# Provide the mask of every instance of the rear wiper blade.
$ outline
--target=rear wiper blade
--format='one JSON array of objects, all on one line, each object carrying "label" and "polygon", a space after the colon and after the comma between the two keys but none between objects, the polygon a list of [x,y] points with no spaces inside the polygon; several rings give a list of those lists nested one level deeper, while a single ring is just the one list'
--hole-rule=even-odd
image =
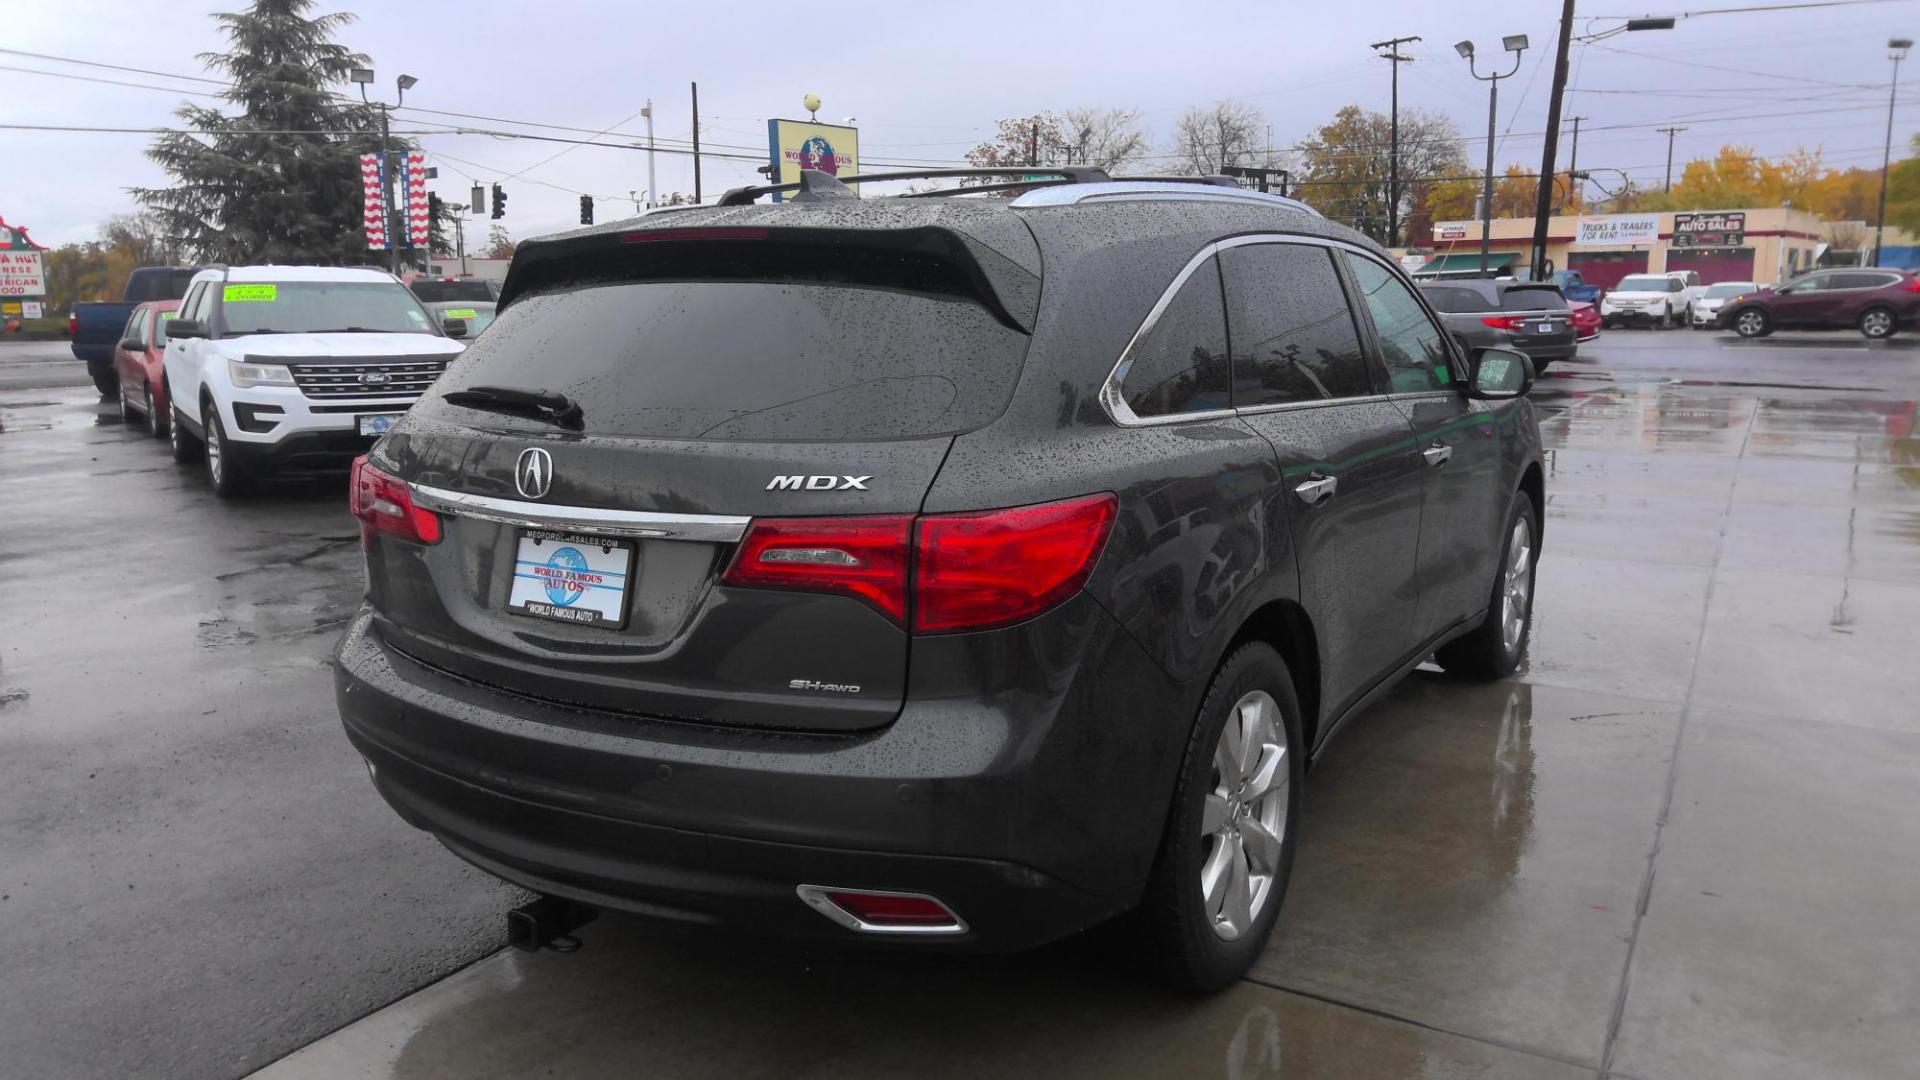
[{"label": "rear wiper blade", "polygon": [[486,385],[481,385],[451,391],[442,395],[442,399],[451,404],[484,410],[529,413],[563,427],[578,429],[583,427],[584,415],[580,406],[565,394],[541,389],[534,390]]}]

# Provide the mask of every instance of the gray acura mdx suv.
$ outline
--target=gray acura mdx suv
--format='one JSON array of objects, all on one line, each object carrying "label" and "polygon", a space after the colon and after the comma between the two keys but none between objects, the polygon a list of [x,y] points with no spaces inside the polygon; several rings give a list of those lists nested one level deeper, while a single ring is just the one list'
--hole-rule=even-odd
[{"label": "gray acura mdx suv", "polygon": [[1246,971],[1275,923],[1297,841],[1305,768],[1336,728],[1426,658],[1470,678],[1509,673],[1526,651],[1543,504],[1541,453],[1524,355],[1460,351],[1390,256],[1296,202],[1203,182],[1114,182],[1084,170],[934,196],[859,197],[829,177],[728,193],[717,206],[663,213],[523,244],[491,327],[356,469],[351,490],[369,565],[367,600],[337,651],[337,697],[348,735],[397,813],[482,869],[565,902],[783,932],[886,938],[920,947],[1018,948],[1064,936],[1132,909],[1175,980],[1217,988]]}]

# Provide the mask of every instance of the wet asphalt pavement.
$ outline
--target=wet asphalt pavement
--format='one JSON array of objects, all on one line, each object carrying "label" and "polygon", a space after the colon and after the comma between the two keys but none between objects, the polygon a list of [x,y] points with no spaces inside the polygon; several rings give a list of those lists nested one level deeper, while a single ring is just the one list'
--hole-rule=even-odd
[{"label": "wet asphalt pavement", "polygon": [[0,956],[0,1074],[41,1077],[144,1076],[390,1077],[924,1075],[1586,1077],[1911,1076],[1920,1051],[1920,546],[1920,338],[1870,348],[1850,334],[1749,342],[1678,331],[1610,333],[1535,391],[1552,460],[1532,659],[1518,678],[1471,687],[1422,671],[1344,732],[1309,777],[1303,842],[1278,932],[1251,980],[1211,1000],[1168,995],[1137,974],[1125,932],[1105,929],[1030,955],[988,959],[914,956],[762,941],[609,916],[583,930],[579,955],[499,953],[501,912],[518,899],[400,823],[373,793],[335,718],[325,658],[361,587],[357,544],[340,481],[290,488],[230,506],[85,391],[0,389]]}]

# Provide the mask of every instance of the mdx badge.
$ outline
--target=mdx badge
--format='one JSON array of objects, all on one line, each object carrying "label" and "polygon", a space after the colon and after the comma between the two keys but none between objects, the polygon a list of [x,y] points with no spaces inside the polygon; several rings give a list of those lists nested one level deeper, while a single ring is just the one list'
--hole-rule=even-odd
[{"label": "mdx badge", "polygon": [[766,490],[805,490],[816,491],[839,490],[871,490],[865,485],[873,476],[811,475],[777,475],[767,485]]},{"label": "mdx badge", "polygon": [[547,451],[541,448],[533,447],[522,451],[515,464],[515,486],[523,497],[530,499],[541,499],[549,492],[553,471],[551,459]]}]

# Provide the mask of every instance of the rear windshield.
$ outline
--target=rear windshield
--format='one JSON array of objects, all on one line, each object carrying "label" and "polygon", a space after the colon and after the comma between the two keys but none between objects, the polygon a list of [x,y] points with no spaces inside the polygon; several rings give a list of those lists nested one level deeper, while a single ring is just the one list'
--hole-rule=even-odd
[{"label": "rear windshield", "polygon": [[1421,285],[1421,291],[1436,310],[1447,313],[1473,313],[1493,310],[1490,301],[1475,289],[1453,286]]},{"label": "rear windshield", "polygon": [[550,430],[536,421],[446,405],[439,396],[455,389],[482,385],[548,389],[564,393],[583,406],[585,432],[618,436],[731,440],[876,440],[956,433],[983,425],[1003,411],[1018,378],[1028,339],[970,299],[816,282],[646,281],[586,286],[535,294],[512,303],[415,408],[490,426]]},{"label": "rear windshield", "polygon": [[1658,292],[1669,291],[1669,279],[1663,276],[1645,275],[1630,275],[1623,278],[1615,288],[1619,291]]},{"label": "rear windshield", "polygon": [[1544,285],[1509,286],[1504,290],[1503,303],[1504,311],[1568,310],[1568,303],[1556,287]]},{"label": "rear windshield", "polygon": [[1710,286],[1704,295],[1707,299],[1726,299],[1741,295],[1747,292],[1756,291],[1755,287],[1749,283],[1723,283]]},{"label": "rear windshield", "polygon": [[135,271],[129,280],[124,299],[128,301],[141,302],[182,299],[196,271],[192,269],[142,269]]},{"label": "rear windshield", "polygon": [[422,305],[398,282],[336,282],[302,281],[271,283],[226,282],[219,285],[220,309],[225,334],[351,332],[437,333]]},{"label": "rear windshield", "polygon": [[458,281],[421,281],[411,282],[410,289],[424,302],[432,303],[461,300],[480,301],[493,301],[495,297],[491,287],[486,282],[474,280]]}]

